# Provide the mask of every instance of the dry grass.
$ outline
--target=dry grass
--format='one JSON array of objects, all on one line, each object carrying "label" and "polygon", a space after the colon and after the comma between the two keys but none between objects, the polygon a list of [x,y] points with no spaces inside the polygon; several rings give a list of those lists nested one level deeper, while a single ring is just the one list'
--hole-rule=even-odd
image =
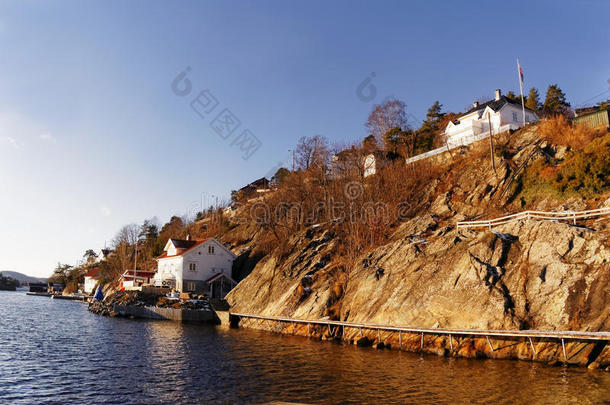
[{"label": "dry grass", "polygon": [[562,160],[554,159],[539,159],[526,169],[523,178],[523,188],[522,192],[527,201],[544,198],[550,196],[558,200],[573,196],[590,197],[601,195],[610,191],[610,133],[594,139],[582,148],[573,148]]},{"label": "dry grass", "polygon": [[568,146],[574,149],[581,149],[590,143],[594,139],[600,136],[605,132],[601,129],[594,129],[581,125],[572,125],[568,119],[563,116],[559,115],[544,120],[540,122],[539,131],[542,139],[554,145]]}]

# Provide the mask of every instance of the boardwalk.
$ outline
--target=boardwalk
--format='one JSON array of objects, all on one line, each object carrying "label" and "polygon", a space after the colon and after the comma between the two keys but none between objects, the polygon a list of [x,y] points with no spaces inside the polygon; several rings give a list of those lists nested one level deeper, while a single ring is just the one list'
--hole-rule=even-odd
[{"label": "boardwalk", "polygon": [[456,335],[506,337],[527,337],[553,339],[568,339],[581,340],[610,341],[610,332],[565,331],[523,330],[486,330],[464,329],[429,328],[387,325],[370,323],[361,323],[327,320],[311,320],[281,317],[265,316],[237,313],[230,313],[230,317],[235,317],[247,319],[254,319],[287,323],[294,323],[314,325],[333,326],[348,328],[401,332],[446,335]]}]

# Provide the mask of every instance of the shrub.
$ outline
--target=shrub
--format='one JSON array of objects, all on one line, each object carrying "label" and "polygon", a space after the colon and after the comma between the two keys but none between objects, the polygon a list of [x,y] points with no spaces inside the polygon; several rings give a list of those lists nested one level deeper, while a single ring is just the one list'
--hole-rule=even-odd
[{"label": "shrub", "polygon": [[562,115],[558,115],[542,121],[539,126],[539,130],[542,139],[554,145],[568,146],[574,149],[580,149],[584,147],[594,139],[602,135],[603,131],[600,129],[594,129],[581,125],[572,125],[568,119]]},{"label": "shrub", "polygon": [[610,191],[610,133],[604,136],[596,138],[582,149],[575,149],[568,153],[563,161],[559,162],[549,159],[540,159],[529,167],[523,177],[523,193],[526,198],[532,199],[544,192],[556,198],[578,194],[584,196],[590,196]]}]

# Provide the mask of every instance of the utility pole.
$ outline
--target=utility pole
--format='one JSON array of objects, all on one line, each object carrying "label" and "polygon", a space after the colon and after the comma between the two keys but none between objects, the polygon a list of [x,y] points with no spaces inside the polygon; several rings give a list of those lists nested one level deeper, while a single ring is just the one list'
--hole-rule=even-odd
[{"label": "utility pole", "polygon": [[136,239],[135,246],[135,253],[134,270],[133,285],[135,288],[136,283],[137,271],[137,264],[138,246],[138,239]]},{"label": "utility pole", "polygon": [[517,58],[518,69],[519,77],[520,90],[522,106],[523,122],[523,126],[527,125],[526,124],[525,111],[524,103],[523,88],[523,74],[522,69],[520,65],[519,59]]},{"label": "utility pole", "polygon": [[490,114],[488,112],[488,123],[489,129],[490,149],[490,155],[491,159],[492,167],[495,173],[496,173],[495,163],[494,154],[494,148],[493,143],[492,130],[490,118]]}]

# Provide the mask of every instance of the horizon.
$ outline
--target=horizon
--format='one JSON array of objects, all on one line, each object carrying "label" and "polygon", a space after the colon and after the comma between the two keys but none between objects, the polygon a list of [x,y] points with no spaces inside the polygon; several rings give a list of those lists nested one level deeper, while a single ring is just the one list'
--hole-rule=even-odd
[{"label": "horizon", "polygon": [[[488,5],[483,9],[472,1],[443,10],[432,4],[389,1],[373,5],[361,2],[344,2],[304,4],[269,1],[253,3],[221,2],[181,2],[179,9],[162,2],[132,3],[75,1],[36,3],[9,1],[0,4],[0,50],[5,57],[0,72],[5,79],[0,84],[0,184],[5,193],[1,200],[0,271],[15,271],[34,277],[48,277],[58,262],[74,264],[88,248],[96,251],[109,244],[121,226],[156,217],[162,225],[173,215],[181,216],[229,198],[230,192],[264,176],[270,177],[280,163],[289,167],[290,151],[302,136],[324,135],[332,143],[360,142],[367,134],[364,124],[373,106],[390,96],[404,101],[414,126],[424,119],[427,109],[438,99],[445,112],[460,112],[481,96],[493,97],[494,89],[519,93],[517,57],[525,75],[524,94],[536,86],[543,101],[548,85],[558,83],[574,109],[609,97],[610,57],[604,52],[610,41],[606,19],[610,4],[600,1],[519,3]],[[240,123],[236,131],[260,140],[260,148],[246,152],[214,129],[214,117],[227,108]],[[194,99],[214,102],[218,107],[208,113],[201,105],[191,106]],[[173,82],[184,71],[192,86],[186,96],[182,82]],[[498,29],[511,31],[510,35],[492,35]]]}]

